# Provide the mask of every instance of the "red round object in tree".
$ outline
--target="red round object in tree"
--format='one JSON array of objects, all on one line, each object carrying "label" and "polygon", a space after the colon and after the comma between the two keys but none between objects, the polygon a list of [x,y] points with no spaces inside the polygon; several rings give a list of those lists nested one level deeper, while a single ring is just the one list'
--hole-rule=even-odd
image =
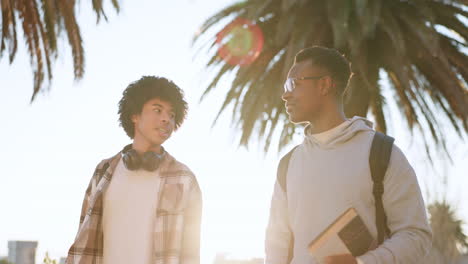
[{"label": "red round object in tree", "polygon": [[259,26],[244,18],[237,18],[222,29],[216,36],[216,42],[219,46],[218,55],[227,63],[231,65],[239,65],[241,66],[251,64],[260,54],[263,48],[264,41],[263,34]]}]

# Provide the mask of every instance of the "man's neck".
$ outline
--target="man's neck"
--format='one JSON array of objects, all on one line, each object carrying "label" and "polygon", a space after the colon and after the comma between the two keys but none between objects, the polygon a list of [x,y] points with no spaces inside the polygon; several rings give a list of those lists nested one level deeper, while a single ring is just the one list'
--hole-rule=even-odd
[{"label": "man's neck", "polygon": [[312,134],[316,134],[324,132],[336,127],[341,124],[345,121],[347,120],[345,116],[343,111],[338,111],[334,112],[330,111],[320,115],[320,117],[315,120],[311,120],[310,122],[311,126],[310,131]]},{"label": "man's neck", "polygon": [[138,152],[136,153],[142,154],[149,151],[155,152],[161,154],[162,150],[161,145],[153,145],[146,142],[142,142],[139,140],[135,140],[135,138],[132,144],[132,148]]}]

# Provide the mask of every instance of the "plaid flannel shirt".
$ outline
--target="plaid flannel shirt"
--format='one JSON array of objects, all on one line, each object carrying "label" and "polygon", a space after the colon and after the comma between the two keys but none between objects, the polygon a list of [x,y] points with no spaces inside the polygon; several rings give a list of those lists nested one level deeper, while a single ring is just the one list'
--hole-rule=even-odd
[{"label": "plaid flannel shirt", "polygon": [[[155,222],[153,226],[153,264],[199,264],[201,209],[202,205],[201,192],[194,174],[183,164],[179,162],[166,152],[164,159],[160,165],[159,174],[161,182],[158,194],[158,204]],[[86,192],[82,207],[79,229],[74,242],[69,250],[66,264],[103,264],[103,231],[102,226],[103,204],[103,194],[111,181],[114,170],[122,156],[120,152],[112,158],[101,161],[97,166]]]}]

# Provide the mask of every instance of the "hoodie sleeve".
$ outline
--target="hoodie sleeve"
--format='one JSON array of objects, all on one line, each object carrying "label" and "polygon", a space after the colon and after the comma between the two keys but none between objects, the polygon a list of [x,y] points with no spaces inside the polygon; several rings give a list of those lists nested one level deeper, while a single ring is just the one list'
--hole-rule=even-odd
[{"label": "hoodie sleeve", "polygon": [[265,260],[265,264],[288,264],[289,262],[290,247],[292,246],[292,240],[293,240],[288,219],[287,200],[286,195],[278,181],[275,184],[271,204],[269,221],[266,232],[265,250],[266,254]]},{"label": "hoodie sleeve", "polygon": [[421,259],[423,259],[431,247],[432,233],[427,219],[425,206],[414,170],[398,147],[394,146],[392,152],[388,169],[384,181],[383,205],[387,216],[387,221],[391,234],[390,238],[386,240],[377,249],[370,251],[358,258],[364,264],[418,263]]}]

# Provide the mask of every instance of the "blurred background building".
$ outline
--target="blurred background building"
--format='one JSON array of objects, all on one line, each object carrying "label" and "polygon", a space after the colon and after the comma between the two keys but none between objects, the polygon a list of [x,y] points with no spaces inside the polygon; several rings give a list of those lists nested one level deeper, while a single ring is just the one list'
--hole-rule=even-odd
[{"label": "blurred background building", "polygon": [[38,242],[36,241],[8,241],[8,257],[7,259],[9,263],[20,264],[35,264],[35,259]]}]

